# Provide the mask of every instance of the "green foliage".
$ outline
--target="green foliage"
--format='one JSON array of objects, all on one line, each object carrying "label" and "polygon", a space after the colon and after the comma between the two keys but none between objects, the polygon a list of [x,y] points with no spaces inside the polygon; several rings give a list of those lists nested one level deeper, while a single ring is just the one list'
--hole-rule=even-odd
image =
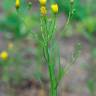
[{"label": "green foliage", "polygon": [[[12,85],[10,84],[17,85],[21,83],[23,79],[27,78],[27,76],[24,76],[23,73],[24,72],[26,71],[21,69],[23,68],[21,67],[25,67],[27,65],[31,65],[32,63],[31,59],[24,58],[26,57],[26,53],[27,54],[30,52],[31,54],[32,50],[32,47],[31,49],[31,53],[30,50],[29,49],[31,48],[24,49],[26,50],[21,51],[22,49],[22,48],[19,44],[19,47],[17,47],[19,43],[16,42],[18,41],[14,42],[14,44],[12,48],[8,48],[7,46],[6,51],[8,54],[8,58],[5,60],[3,60],[0,56],[0,67],[2,70],[2,75],[1,80],[6,81],[4,82],[8,84]],[[1,48],[0,50],[2,50]],[[1,56],[1,52],[0,54]]]},{"label": "green foliage", "polygon": [[[82,2],[82,0],[74,0],[74,13],[72,17],[74,20],[82,20],[87,17],[90,16],[92,16],[92,14],[96,15],[95,13],[96,7],[95,5],[96,1],[96,0],[86,0]],[[70,11],[70,0],[57,0],[58,3],[60,7],[61,13],[63,11],[66,13],[67,17]]]},{"label": "green foliage", "polygon": [[87,38],[89,42],[94,43],[95,39],[95,35],[94,35],[96,31],[96,18],[94,17],[90,17],[83,20],[83,21],[78,23],[77,26],[77,30],[76,31],[81,33]]},{"label": "green foliage", "polygon": [[89,79],[87,83],[87,86],[90,93],[90,96],[95,96],[95,93],[96,85],[94,81],[95,80]]},{"label": "green foliage", "polygon": [[[19,39],[26,36],[32,32],[29,31],[33,28],[31,27],[35,28],[33,27],[37,24],[38,25],[37,23],[38,19],[36,16],[36,14],[30,14],[29,10],[30,11],[32,6],[33,5],[29,6],[30,5],[29,3],[27,4],[28,3],[24,0],[19,1],[21,2],[20,10],[19,8],[18,13],[19,13],[18,15],[15,8],[15,4],[14,0],[10,0],[10,3],[9,0],[3,0],[2,4],[2,8],[3,8],[5,14],[3,14],[5,15],[1,17],[0,22],[0,32],[4,32],[6,36],[7,33],[12,33],[10,34],[14,37],[12,38],[19,38]],[[33,31],[35,30],[31,30]]]},{"label": "green foliage", "polygon": [[[74,19],[81,20],[86,17],[87,13],[86,15],[86,5],[82,5],[80,1],[81,0],[74,0],[74,11],[73,9],[74,13],[72,17]],[[70,8],[70,0],[59,0],[57,1],[60,7],[61,13],[63,10],[66,14],[68,16],[71,9]]]},{"label": "green foliage", "polygon": [[14,35],[14,36],[18,37],[20,34],[20,22],[19,18],[17,18],[16,14],[12,14],[8,15],[8,16],[3,19],[5,20],[1,20],[0,23],[0,31],[3,32],[5,31],[6,33],[6,31],[9,32],[13,33]]},{"label": "green foliage", "polygon": [[[95,26],[96,28],[96,18],[94,17],[90,17],[85,19],[81,22],[81,26],[83,26],[83,28],[81,28],[81,30],[85,28],[85,30],[89,32],[90,33],[94,33],[96,31]],[[79,24],[79,26],[80,26],[80,25]],[[80,28],[79,27],[79,29],[80,29]]]},{"label": "green foliage", "polygon": [[91,95],[89,96],[95,96],[93,94],[95,90],[95,86],[94,81],[90,79],[87,83],[87,85]]},{"label": "green foliage", "polygon": [[95,46],[92,50],[91,55],[94,60],[96,57],[96,49]]}]

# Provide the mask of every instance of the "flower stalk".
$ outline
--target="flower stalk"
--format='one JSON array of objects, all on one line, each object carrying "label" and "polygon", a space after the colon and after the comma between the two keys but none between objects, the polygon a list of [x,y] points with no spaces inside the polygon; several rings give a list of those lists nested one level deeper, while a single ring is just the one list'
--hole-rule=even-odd
[{"label": "flower stalk", "polygon": [[[46,6],[47,0],[39,0],[40,6],[40,10],[41,18],[40,16],[41,29],[41,33],[40,37],[41,35],[39,42],[41,44],[40,48],[41,47],[43,51],[44,60],[45,62],[48,66],[48,70],[50,81],[50,96],[57,96],[57,91],[59,84],[60,81],[65,74],[66,73],[68,72],[70,67],[69,65],[67,66],[64,67],[66,68],[62,68],[62,66],[60,64],[60,56],[58,56],[59,71],[58,72],[56,76],[55,69],[57,61],[56,54],[57,56],[58,45],[57,46],[55,38],[56,26],[56,17],[59,10],[58,4],[57,3],[53,3],[54,0],[52,0],[51,4],[51,8],[50,8],[52,13],[50,17],[46,15],[48,14],[47,12],[47,8]],[[74,55],[73,53],[73,57],[72,60],[74,61],[70,61],[73,63],[70,65],[74,65],[73,64],[76,60],[78,56],[76,54]],[[67,24],[68,25],[69,22],[72,14],[72,9],[69,14],[69,16],[68,20],[65,26],[65,28]],[[70,7],[74,7],[73,6],[74,1],[72,0],[70,2],[72,6]],[[77,46],[76,48],[78,49],[74,50],[76,51],[74,52],[79,54],[78,51],[79,50]],[[61,53],[59,52],[58,52],[59,55]],[[25,21],[24,24],[26,25]]]},{"label": "flower stalk", "polygon": [[48,17],[47,14],[47,10],[45,10],[46,6],[45,6],[40,3],[41,5],[41,10],[42,8],[41,13],[41,28],[42,40],[41,40],[43,44],[43,47],[42,45],[45,60],[48,65],[48,70],[50,81],[50,96],[57,96],[57,89],[56,84],[57,86],[56,82],[57,83],[55,72],[55,63],[53,62],[52,61],[50,50],[50,47],[52,47],[51,42],[53,39],[55,34],[53,33],[55,33],[56,21],[56,15],[58,12],[58,5],[57,4],[53,4],[52,3],[51,8],[53,15],[53,16],[50,20],[50,22]]}]

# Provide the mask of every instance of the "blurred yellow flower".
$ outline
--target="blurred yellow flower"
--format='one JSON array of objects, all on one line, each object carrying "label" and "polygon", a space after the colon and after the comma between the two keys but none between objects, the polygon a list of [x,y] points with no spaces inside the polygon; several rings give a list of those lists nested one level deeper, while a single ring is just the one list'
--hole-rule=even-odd
[{"label": "blurred yellow flower", "polygon": [[44,6],[45,4],[46,6],[47,1],[48,0],[39,0],[40,4]]},{"label": "blurred yellow flower", "polygon": [[16,0],[16,8],[17,10],[20,6],[20,0]]},{"label": "blurred yellow flower", "polygon": [[8,43],[8,48],[10,48],[10,49],[14,47],[13,43],[11,42]]},{"label": "blurred yellow flower", "polygon": [[47,14],[47,10],[45,6],[42,6],[40,9],[42,15],[45,16]]},{"label": "blurred yellow flower", "polygon": [[56,4],[52,4],[51,6],[52,12],[56,14],[57,12],[58,14],[58,5]]},{"label": "blurred yellow flower", "polygon": [[5,51],[3,51],[3,53],[2,51],[0,55],[1,59],[6,60],[8,57],[8,53]]}]

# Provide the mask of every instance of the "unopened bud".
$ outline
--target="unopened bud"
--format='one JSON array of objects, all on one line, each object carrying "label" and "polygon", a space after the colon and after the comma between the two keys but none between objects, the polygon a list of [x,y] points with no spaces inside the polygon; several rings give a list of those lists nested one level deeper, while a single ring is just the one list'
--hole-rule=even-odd
[{"label": "unopened bud", "polygon": [[70,2],[73,6],[74,3],[74,0],[70,0]]},{"label": "unopened bud", "polygon": [[28,2],[28,7],[31,8],[32,6],[32,2]]},{"label": "unopened bud", "polygon": [[16,0],[16,9],[19,9],[20,5],[20,0]]}]

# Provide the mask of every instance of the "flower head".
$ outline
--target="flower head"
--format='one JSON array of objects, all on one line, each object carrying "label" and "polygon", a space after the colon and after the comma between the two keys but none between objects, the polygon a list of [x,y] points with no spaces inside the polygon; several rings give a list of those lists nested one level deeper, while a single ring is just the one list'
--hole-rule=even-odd
[{"label": "flower head", "polygon": [[11,42],[8,43],[8,48],[10,49],[14,47],[13,43]]},{"label": "flower head", "polygon": [[40,9],[42,15],[45,16],[47,14],[47,10],[45,6],[42,6]]},{"label": "flower head", "polygon": [[39,0],[40,4],[40,5],[45,6],[47,1],[48,0]]},{"label": "flower head", "polygon": [[6,60],[8,57],[8,53],[6,51],[2,51],[4,52],[1,52],[0,56],[2,60]]},{"label": "flower head", "polygon": [[56,14],[57,12],[58,14],[58,5],[56,4],[52,4],[51,7],[52,12]]},{"label": "flower head", "polygon": [[20,6],[20,0],[16,0],[16,8],[17,10]]}]

